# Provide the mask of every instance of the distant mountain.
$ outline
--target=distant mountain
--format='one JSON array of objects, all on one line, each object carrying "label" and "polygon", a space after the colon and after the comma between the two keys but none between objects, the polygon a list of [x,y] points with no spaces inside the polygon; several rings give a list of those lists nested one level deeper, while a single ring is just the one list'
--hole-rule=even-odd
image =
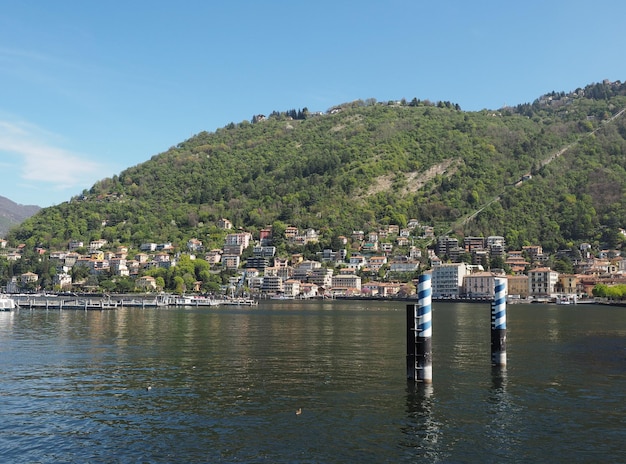
[{"label": "distant mountain", "polygon": [[111,178],[101,180],[88,191],[66,203],[44,209],[10,233],[10,240],[32,246],[65,247],[70,238],[88,241],[101,238],[111,243],[138,246],[143,242],[173,242],[181,247],[191,238],[200,238],[206,247],[221,246],[223,238],[214,227],[220,218],[229,218],[235,226],[255,233],[271,224],[277,232],[289,225],[320,230],[323,239],[319,246],[336,248],[334,237],[351,234],[353,230],[375,230],[385,224],[406,225],[411,218],[434,228],[435,234],[476,235],[502,235],[513,249],[538,242],[548,251],[575,247],[584,241],[596,246],[618,247],[623,240],[620,230],[626,228],[626,84],[605,81],[568,92],[551,92],[530,103],[493,110],[466,112],[454,103],[417,100],[378,102],[372,99],[338,105],[321,114],[293,110],[253,116],[252,120],[226,126],[211,133],[205,131]]},{"label": "distant mountain", "polygon": [[26,219],[36,214],[41,209],[39,206],[31,205],[24,205],[18,204],[5,197],[0,196],[0,237],[5,237],[11,227],[18,225]]}]

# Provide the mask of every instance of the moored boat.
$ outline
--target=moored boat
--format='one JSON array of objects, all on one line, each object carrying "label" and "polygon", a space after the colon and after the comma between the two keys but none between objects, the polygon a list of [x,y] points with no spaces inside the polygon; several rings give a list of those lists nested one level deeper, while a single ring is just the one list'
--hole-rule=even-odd
[{"label": "moored boat", "polygon": [[0,311],[9,311],[15,309],[16,309],[17,306],[14,299],[6,296],[4,295],[0,295]]},{"label": "moored boat", "polygon": [[225,300],[221,302],[222,305],[239,306],[254,306],[258,305],[258,301],[254,300],[255,299],[241,298],[231,298]]}]

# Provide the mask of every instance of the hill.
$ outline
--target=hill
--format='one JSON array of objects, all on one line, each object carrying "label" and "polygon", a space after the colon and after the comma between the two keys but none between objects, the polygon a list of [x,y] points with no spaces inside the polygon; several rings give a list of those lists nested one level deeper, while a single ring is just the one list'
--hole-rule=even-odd
[{"label": "hill", "polygon": [[0,237],[5,237],[7,234],[10,228],[19,224],[26,219],[34,215],[41,209],[39,206],[31,205],[20,205],[5,197],[0,196]]},{"label": "hill", "polygon": [[203,132],[111,178],[103,179],[71,201],[41,211],[9,235],[11,241],[48,247],[66,247],[69,239],[106,239],[109,243],[138,244],[148,241],[186,242],[190,237],[200,237],[209,246],[220,243],[214,224],[224,216],[237,226],[253,232],[271,224],[278,230],[287,225],[320,230],[327,241],[338,235],[387,224],[405,225],[410,218],[435,226],[436,233],[506,236],[507,244],[515,248],[531,243],[542,243],[547,250],[554,250],[583,241],[616,246],[620,243],[619,228],[626,226],[626,124],[622,111],[626,106],[626,84],[604,82],[566,93],[551,92],[530,103],[501,109],[467,113],[451,102],[403,101],[380,103],[370,99],[340,105],[323,114],[311,114],[307,110],[275,112],[210,132]]}]

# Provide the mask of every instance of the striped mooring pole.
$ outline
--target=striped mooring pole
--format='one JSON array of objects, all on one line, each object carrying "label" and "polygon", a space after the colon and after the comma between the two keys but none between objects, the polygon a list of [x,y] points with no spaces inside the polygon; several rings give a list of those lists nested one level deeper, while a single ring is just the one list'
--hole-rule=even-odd
[{"label": "striped mooring pole", "polygon": [[407,379],[425,383],[432,383],[432,309],[431,276],[427,274],[419,276],[418,287],[418,305],[407,305]]},{"label": "striped mooring pole", "polygon": [[506,366],[507,361],[506,356],[506,294],[507,280],[504,278],[495,278],[494,293],[494,298],[491,309],[491,356],[492,366]]}]

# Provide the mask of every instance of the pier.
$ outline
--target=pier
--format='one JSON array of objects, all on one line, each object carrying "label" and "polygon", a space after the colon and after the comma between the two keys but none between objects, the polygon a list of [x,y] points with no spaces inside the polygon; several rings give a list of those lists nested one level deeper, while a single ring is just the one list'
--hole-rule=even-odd
[{"label": "pier", "polygon": [[258,301],[250,299],[218,299],[206,297],[194,296],[161,295],[155,296],[135,295],[76,296],[46,295],[13,295],[13,299],[17,307],[24,309],[63,310],[106,310],[135,307],[144,308],[179,307],[210,307],[226,305],[237,306],[256,306]]}]

